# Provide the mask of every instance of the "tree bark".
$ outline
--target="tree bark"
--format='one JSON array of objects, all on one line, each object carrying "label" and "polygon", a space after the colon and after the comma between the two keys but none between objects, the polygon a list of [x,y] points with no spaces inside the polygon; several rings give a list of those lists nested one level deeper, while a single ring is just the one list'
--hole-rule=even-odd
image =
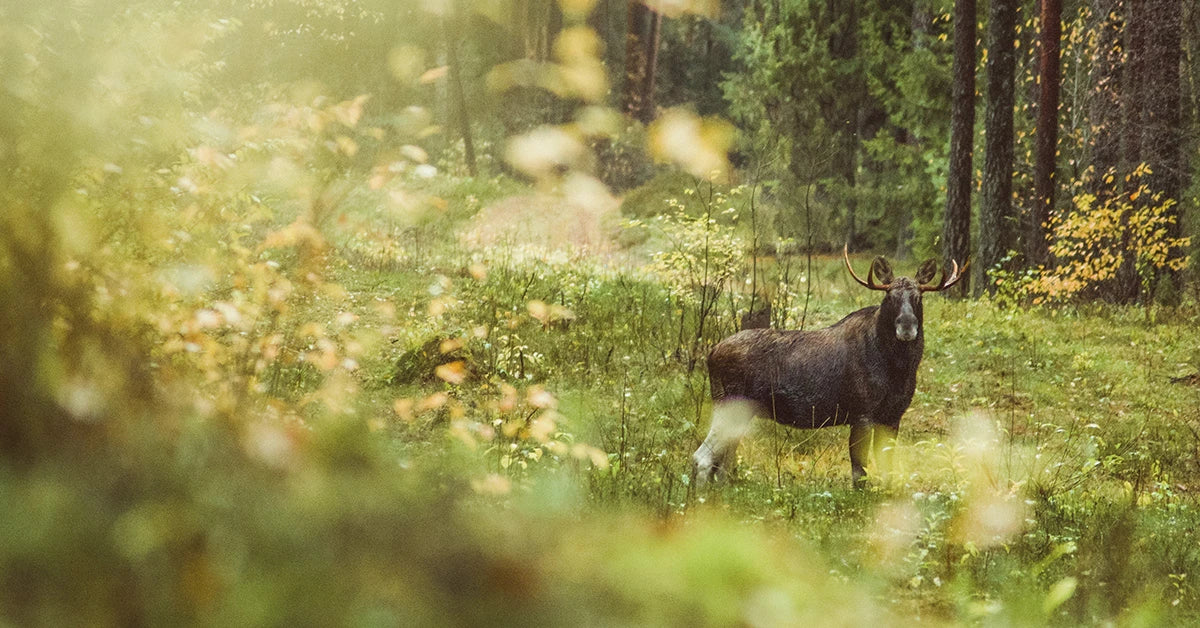
[{"label": "tree bark", "polygon": [[650,33],[646,41],[645,62],[645,77],[641,90],[641,120],[646,124],[655,117],[655,94],[658,59],[661,37],[662,14],[656,11],[651,11],[649,16],[650,22]]},{"label": "tree bark", "polygon": [[656,14],[643,3],[638,0],[629,0],[627,7],[626,50],[624,65],[624,82],[622,96],[622,108],[627,115],[644,123],[648,123],[651,119],[652,105],[647,98],[647,89],[653,90],[653,71],[651,67],[651,53],[657,56],[657,41]]},{"label": "tree bark", "polygon": [[[970,244],[971,192],[974,125],[974,104],[976,53],[976,0],[956,0],[954,7],[954,39],[953,43],[951,135],[947,187],[947,200],[943,229],[943,248],[944,264],[953,259],[963,264],[969,256]],[[950,290],[952,295],[963,296],[968,293],[970,277],[965,278]]]},{"label": "tree bark", "polygon": [[454,35],[455,31],[452,21],[462,23],[456,6],[453,2],[447,10],[447,14],[442,17],[443,38],[446,46],[448,70],[451,94],[455,107],[457,120],[461,137],[464,143],[464,157],[468,173],[472,177],[478,176],[478,172],[469,115],[466,102],[465,90],[463,85],[462,70],[457,50],[458,37]]},{"label": "tree bark", "polygon": [[[1180,200],[1186,173],[1186,161],[1180,148],[1183,141],[1181,110],[1182,99],[1180,73],[1182,50],[1181,32],[1182,26],[1182,0],[1145,0],[1145,15],[1149,20],[1145,42],[1148,76],[1154,76],[1153,83],[1146,85],[1141,156],[1152,168],[1146,182],[1152,192],[1161,194],[1161,202],[1171,199]],[[1168,229],[1168,238],[1179,238],[1181,231],[1180,204],[1175,204],[1169,211],[1177,219]],[[1172,257],[1180,256],[1182,252],[1176,247],[1171,252]]]},{"label": "tree bark", "polygon": [[1123,27],[1123,20],[1120,14],[1120,0],[1092,0],[1092,11],[1095,21],[1090,27],[1097,33],[1097,47],[1090,74],[1090,88],[1087,106],[1091,129],[1089,138],[1090,154],[1089,163],[1092,169],[1086,190],[1102,201],[1112,196],[1112,184],[1104,182],[1106,175],[1117,170],[1121,157],[1121,96],[1123,52],[1121,38]]},{"label": "tree bark", "polygon": [[988,43],[985,160],[980,210],[979,254],[976,269],[975,295],[980,295],[985,289],[993,294],[996,287],[986,280],[986,272],[1000,263],[1003,255],[1014,246],[1012,187],[1014,152],[1014,97],[1016,17],[1018,6],[1017,0],[992,0],[989,14]]},{"label": "tree bark", "polygon": [[835,26],[830,33],[829,50],[835,61],[837,88],[833,90],[823,105],[825,117],[832,131],[834,142],[831,167],[834,175],[840,178],[844,188],[844,194],[840,200],[845,215],[845,235],[843,239],[853,250],[863,245],[859,227],[859,205],[858,174],[861,163],[861,139],[865,123],[866,77],[857,61],[860,57],[859,36],[859,15],[855,2],[827,1],[827,14]]},{"label": "tree bark", "polygon": [[1054,206],[1057,183],[1055,178],[1058,134],[1058,111],[1061,80],[1060,55],[1061,47],[1061,0],[1041,0],[1041,25],[1039,61],[1039,94],[1037,108],[1034,184],[1035,197],[1030,216],[1026,241],[1027,262],[1034,267],[1049,265],[1049,242],[1047,224]]},{"label": "tree bark", "polygon": [[[1120,165],[1117,172],[1129,174],[1142,162],[1142,133],[1147,69],[1145,0],[1125,0],[1124,48],[1126,57],[1121,79],[1121,101],[1122,117],[1120,139]],[[1140,287],[1128,229],[1129,211],[1121,217],[1122,237],[1121,245],[1122,263],[1117,272],[1114,289],[1108,293],[1113,301],[1127,303],[1136,301],[1140,292]]]},{"label": "tree bark", "polygon": [[1125,0],[1125,21],[1124,46],[1126,57],[1122,79],[1122,94],[1121,171],[1130,172],[1143,161],[1141,156],[1145,82],[1147,69],[1145,0]]}]

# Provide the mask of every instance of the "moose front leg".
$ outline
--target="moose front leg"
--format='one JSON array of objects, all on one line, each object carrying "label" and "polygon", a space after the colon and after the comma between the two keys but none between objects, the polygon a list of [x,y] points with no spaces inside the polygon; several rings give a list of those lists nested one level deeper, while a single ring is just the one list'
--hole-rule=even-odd
[{"label": "moose front leg", "polygon": [[853,482],[856,487],[863,487],[866,482],[865,464],[872,448],[873,434],[872,426],[867,419],[858,419],[851,424],[849,447]]},{"label": "moose front leg", "polygon": [[865,468],[868,458],[873,455],[874,461],[874,472],[881,478],[886,478],[893,470],[894,453],[896,448],[896,428],[891,426],[875,424],[866,419],[860,419],[851,424],[851,428],[849,444],[853,483],[857,487],[865,486],[866,482]]},{"label": "moose front leg", "polygon": [[875,468],[880,478],[887,478],[896,470],[894,464],[897,441],[897,428],[889,425],[877,424],[873,426],[873,441]]}]

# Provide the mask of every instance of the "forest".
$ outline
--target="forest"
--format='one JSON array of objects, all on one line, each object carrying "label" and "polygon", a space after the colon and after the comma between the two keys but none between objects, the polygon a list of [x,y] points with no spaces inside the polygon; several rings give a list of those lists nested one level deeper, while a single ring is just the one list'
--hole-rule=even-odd
[{"label": "forest", "polygon": [[[1200,6],[1181,0],[226,0],[17,0],[0,4],[0,593],[2,625],[435,626],[1188,625],[1200,622],[1200,63]],[[756,418],[731,463],[709,482],[693,460],[714,416],[708,355],[719,342],[746,328],[817,331],[886,298],[862,285],[891,281],[897,277],[962,276],[923,298],[923,359],[889,459],[851,470],[846,428],[797,429]]]}]

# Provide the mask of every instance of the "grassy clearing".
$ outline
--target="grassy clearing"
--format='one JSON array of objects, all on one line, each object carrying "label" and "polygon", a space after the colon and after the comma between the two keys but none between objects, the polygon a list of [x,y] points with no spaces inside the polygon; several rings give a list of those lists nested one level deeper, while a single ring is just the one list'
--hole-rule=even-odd
[{"label": "grassy clearing", "polygon": [[[733,329],[752,299],[770,299],[774,323],[787,327],[827,325],[876,298],[850,282],[837,258],[766,257],[745,263],[745,224],[667,218],[655,224],[671,251],[597,254],[512,243],[472,249],[457,237],[481,207],[526,189],[509,180],[445,179],[423,183],[420,219],[402,219],[379,203],[389,190],[349,187],[342,204],[310,224],[297,213],[246,203],[253,220],[195,222],[188,212],[161,212],[162,227],[81,257],[90,271],[33,284],[58,318],[16,315],[3,330],[12,342],[51,336],[57,346],[30,349],[53,384],[26,386],[23,417],[49,414],[61,404],[90,421],[64,420],[53,439],[31,426],[23,444],[28,466],[0,471],[0,492],[7,496],[0,559],[34,593],[6,601],[23,624],[71,616],[82,600],[60,594],[66,581],[90,601],[97,623],[159,622],[265,624],[302,617],[390,625],[500,622],[793,625],[800,622],[965,623],[1188,623],[1200,617],[1200,551],[1188,542],[1197,528],[1197,386],[1176,379],[1197,369],[1196,306],[1149,312],[1133,308],[1019,309],[932,297],[926,301],[927,345],[916,397],[902,424],[899,474],[863,492],[851,489],[845,429],[798,431],[763,422],[742,446],[737,479],[698,491],[690,479],[690,456],[707,430],[710,408],[703,355]],[[175,229],[174,220],[190,221],[187,241],[156,238]]]},{"label": "grassy clearing", "polygon": [[[586,442],[603,453],[603,464],[582,475],[584,494],[577,503],[587,513],[627,512],[685,525],[708,512],[782,535],[816,551],[829,566],[829,579],[862,585],[881,606],[904,616],[1006,623],[1195,618],[1200,609],[1194,582],[1200,566],[1200,551],[1185,543],[1200,522],[1196,499],[1199,389],[1171,379],[1197,370],[1196,317],[1192,309],[1150,312],[1130,308],[1018,309],[933,297],[926,304],[927,345],[916,397],[901,427],[900,471],[890,482],[863,493],[850,488],[844,429],[796,431],[763,422],[743,445],[737,481],[697,493],[689,482],[689,457],[707,426],[709,407],[701,351],[731,330],[749,295],[742,285],[720,295],[709,311],[649,265],[616,265],[581,254],[496,247],[468,252],[443,250],[425,264],[374,272],[347,266],[340,279],[350,292],[387,300],[408,316],[366,369],[371,405],[447,392],[461,402],[459,413],[475,437],[462,461],[504,481],[501,493],[516,501],[541,494],[558,472],[542,456],[571,458],[567,445]],[[827,325],[856,308],[872,303],[873,295],[851,288],[837,259],[818,259],[805,312],[806,277],[776,312],[789,327]],[[555,396],[557,448],[522,441],[517,430],[504,437],[507,420],[488,413],[488,397],[506,382],[543,389]],[[389,419],[390,432],[408,455],[419,457],[446,447],[436,436],[448,415],[435,413],[407,420]],[[458,354],[470,376],[457,386],[428,376],[437,364],[421,362],[415,349],[448,339],[462,339]],[[763,259],[764,269],[801,268],[804,259]]]}]

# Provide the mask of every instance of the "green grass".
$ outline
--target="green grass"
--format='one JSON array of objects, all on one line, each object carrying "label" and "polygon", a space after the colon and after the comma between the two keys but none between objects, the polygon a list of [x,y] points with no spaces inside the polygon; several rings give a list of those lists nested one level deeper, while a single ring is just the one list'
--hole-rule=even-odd
[{"label": "green grass", "polygon": [[[462,304],[430,327],[429,333],[454,336],[482,324],[491,332],[466,344],[476,378],[461,386],[432,385],[453,390],[471,407],[483,406],[488,382],[521,380],[543,386],[556,396],[565,438],[594,444],[608,454],[609,468],[584,474],[582,512],[631,515],[687,523],[712,515],[782,535],[815,550],[828,565],[828,579],[864,586],[881,606],[900,616],[1006,624],[1027,622],[1184,621],[1200,617],[1200,600],[1192,583],[1200,576],[1200,552],[1186,542],[1200,521],[1196,500],[1199,389],[1170,378],[1196,370],[1195,311],[1159,312],[1155,323],[1139,308],[1008,309],[983,301],[954,301],[936,295],[926,299],[926,352],[914,401],[901,426],[900,474],[866,492],[851,489],[844,430],[796,431],[762,422],[742,447],[738,479],[699,492],[691,485],[689,456],[707,429],[709,406],[702,360],[692,371],[687,339],[698,325],[692,305],[646,271],[597,265],[580,258],[569,264],[516,262],[501,249],[482,254],[488,273],[483,281],[457,274],[452,290]],[[825,326],[875,298],[847,281],[838,258],[817,259],[808,309],[804,310],[806,282],[796,282],[783,310],[788,326]],[[420,311],[432,298],[420,286],[425,274],[394,272],[373,275],[365,284]],[[714,311],[702,338],[704,347],[730,332],[746,296],[740,291]],[[517,478],[517,494],[538,495],[554,475],[491,465],[488,469]],[[563,306],[575,315],[565,325],[541,324],[525,308],[532,299]],[[763,261],[768,270],[790,265],[794,279],[805,260],[783,258]],[[514,363],[513,346],[521,346],[521,367]],[[349,268],[347,284],[363,278]],[[419,388],[393,391],[412,396]],[[434,438],[425,447],[444,447]]]},{"label": "green grass", "polygon": [[[19,577],[0,589],[16,623],[60,623],[76,616],[106,622],[274,624],[288,622],[454,625],[483,623],[689,625],[834,623],[1187,624],[1200,620],[1200,551],[1196,547],[1200,388],[1173,379],[1196,371],[1199,320],[1193,303],[1173,311],[1130,308],[1016,309],[931,295],[926,300],[926,350],[916,396],[900,427],[897,474],[862,491],[851,487],[845,427],[801,432],[762,421],[742,446],[736,478],[700,489],[693,483],[690,456],[707,431],[711,406],[703,358],[709,346],[734,331],[754,289],[739,258],[714,302],[696,278],[628,254],[596,255],[509,246],[467,249],[456,237],[489,195],[524,191],[514,182],[456,179],[428,183],[436,219],[411,222],[373,204],[370,191],[355,190],[322,227],[327,246],[248,247],[211,260],[215,282],[203,291],[177,295],[150,281],[123,308],[75,308],[79,294],[50,280],[37,286],[57,313],[94,312],[86,319],[15,316],[4,332],[14,339],[54,337],[63,347],[35,347],[51,382],[27,386],[29,416],[62,412],[54,393],[75,404],[52,433],[31,422],[26,462],[0,468],[0,492],[13,507],[0,516],[0,562]],[[850,281],[838,257],[779,256],[756,261],[778,325],[822,327],[879,298]],[[192,231],[198,249],[226,240],[223,222]],[[681,260],[696,263],[703,249],[683,248]],[[123,271],[126,259],[97,259]]]}]

